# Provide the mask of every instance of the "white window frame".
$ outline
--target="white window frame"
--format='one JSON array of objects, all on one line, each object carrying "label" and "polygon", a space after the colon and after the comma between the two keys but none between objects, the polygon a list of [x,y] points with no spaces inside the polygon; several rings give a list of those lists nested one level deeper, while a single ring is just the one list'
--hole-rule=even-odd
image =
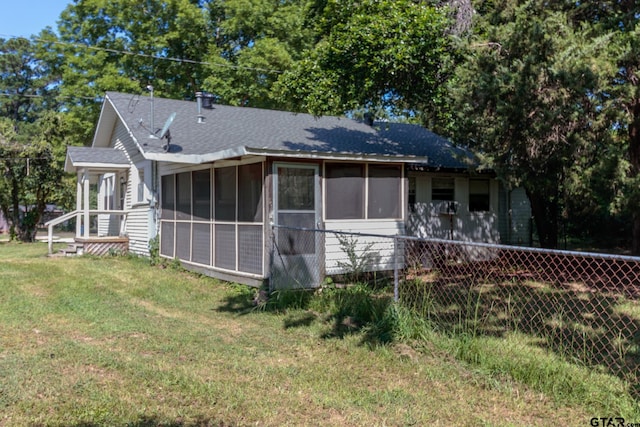
[{"label": "white window frame", "polygon": [[150,197],[149,187],[150,175],[150,166],[149,162],[135,164],[135,173],[131,174],[132,181],[132,189],[135,193],[134,197],[131,198],[134,205],[147,204]]}]

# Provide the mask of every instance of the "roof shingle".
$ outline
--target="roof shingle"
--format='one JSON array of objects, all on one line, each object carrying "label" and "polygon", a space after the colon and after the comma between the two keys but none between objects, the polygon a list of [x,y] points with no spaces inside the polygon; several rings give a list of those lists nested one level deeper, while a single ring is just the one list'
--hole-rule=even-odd
[{"label": "roof shingle", "polygon": [[[413,158],[418,162],[426,163],[431,167],[456,168],[466,168],[470,157],[467,151],[454,147],[450,141],[416,125],[380,122],[370,126],[362,122],[348,118],[329,116],[318,117],[281,111],[220,105],[214,105],[212,109],[201,109],[204,123],[198,123],[197,102],[154,98],[152,107],[151,97],[111,92],[107,92],[106,101],[111,103],[146,157],[171,155],[175,161],[188,157],[212,160],[214,154],[219,158],[231,157],[249,152],[316,153],[319,157],[326,155],[393,157]],[[166,142],[149,137],[157,134],[172,113],[177,113],[170,127],[170,152],[165,153]],[[152,109],[153,113],[153,130],[151,124]]]}]

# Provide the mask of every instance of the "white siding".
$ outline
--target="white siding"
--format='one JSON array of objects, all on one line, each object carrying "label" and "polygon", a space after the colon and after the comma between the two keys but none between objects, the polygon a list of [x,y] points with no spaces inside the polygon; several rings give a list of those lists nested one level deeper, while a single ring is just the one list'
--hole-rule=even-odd
[{"label": "white siding", "polygon": [[409,215],[407,226],[408,234],[419,237],[481,242],[496,243],[500,242],[500,236],[498,224],[498,181],[490,179],[490,210],[483,212],[469,212],[469,179],[465,176],[454,176],[455,185],[454,194],[456,205],[455,213],[448,212],[446,208],[446,202],[435,202],[431,200],[431,182],[432,176],[444,176],[429,174],[415,174],[416,184],[416,203],[413,210]]},{"label": "white siding", "polygon": [[[150,229],[154,224],[155,212],[146,197],[143,203],[137,203],[138,168],[145,168],[145,179],[148,189],[152,188],[151,163],[142,156],[130,136],[128,132],[121,122],[117,121],[114,131],[112,135],[111,146],[115,148],[124,150],[132,165],[131,170],[126,173],[127,184],[126,189],[124,208],[128,213],[124,232],[129,238],[129,250],[134,253],[142,255],[149,255],[148,249],[150,236],[154,235],[155,231]],[[118,207],[119,201],[116,201],[116,207]]]},{"label": "white siding", "polygon": [[[388,271],[394,269],[393,261],[394,247],[393,236],[404,234],[404,222],[396,220],[368,220],[364,221],[325,221],[325,229],[346,232],[391,236],[386,238],[367,236],[354,236],[356,244],[356,251],[363,256],[371,257],[371,263],[367,271]],[[325,240],[325,269],[327,275],[342,274],[348,272],[340,265],[348,264],[347,256],[345,250],[339,239],[338,235],[331,233],[326,233]]]},{"label": "white siding", "polygon": [[148,206],[139,205],[129,211],[127,218],[126,228],[129,239],[129,251],[141,255],[148,256],[149,252],[148,248],[149,244],[149,211]]}]

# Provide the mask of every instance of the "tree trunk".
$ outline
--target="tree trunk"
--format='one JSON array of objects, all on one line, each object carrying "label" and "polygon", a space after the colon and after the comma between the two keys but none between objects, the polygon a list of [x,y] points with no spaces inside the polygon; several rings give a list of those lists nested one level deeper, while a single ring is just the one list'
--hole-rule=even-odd
[{"label": "tree trunk", "polygon": [[10,230],[10,239],[13,240],[16,238],[19,227],[20,221],[19,191],[19,184],[17,179],[14,174],[10,171],[11,193],[11,200],[12,210],[11,214],[7,219],[9,220]]},{"label": "tree trunk", "polygon": [[549,249],[553,249],[557,248],[558,242],[558,204],[557,197],[550,198],[545,194],[527,189],[527,195],[530,201],[535,224],[541,247]]}]

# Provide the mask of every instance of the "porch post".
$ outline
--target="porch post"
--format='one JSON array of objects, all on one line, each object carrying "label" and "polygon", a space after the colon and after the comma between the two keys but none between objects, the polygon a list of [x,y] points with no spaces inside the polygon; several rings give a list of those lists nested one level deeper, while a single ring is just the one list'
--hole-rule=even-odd
[{"label": "porch post", "polygon": [[83,237],[88,239],[90,228],[90,217],[89,212],[90,208],[89,203],[89,175],[87,170],[84,171],[83,186],[83,192],[84,200],[83,204],[84,218],[83,225],[84,223],[84,230]]},{"label": "porch post", "polygon": [[76,220],[76,238],[81,237],[82,223],[82,218],[80,213],[82,209],[82,176],[83,171],[78,171],[77,176],[77,183],[76,206],[76,213],[77,211]]}]

